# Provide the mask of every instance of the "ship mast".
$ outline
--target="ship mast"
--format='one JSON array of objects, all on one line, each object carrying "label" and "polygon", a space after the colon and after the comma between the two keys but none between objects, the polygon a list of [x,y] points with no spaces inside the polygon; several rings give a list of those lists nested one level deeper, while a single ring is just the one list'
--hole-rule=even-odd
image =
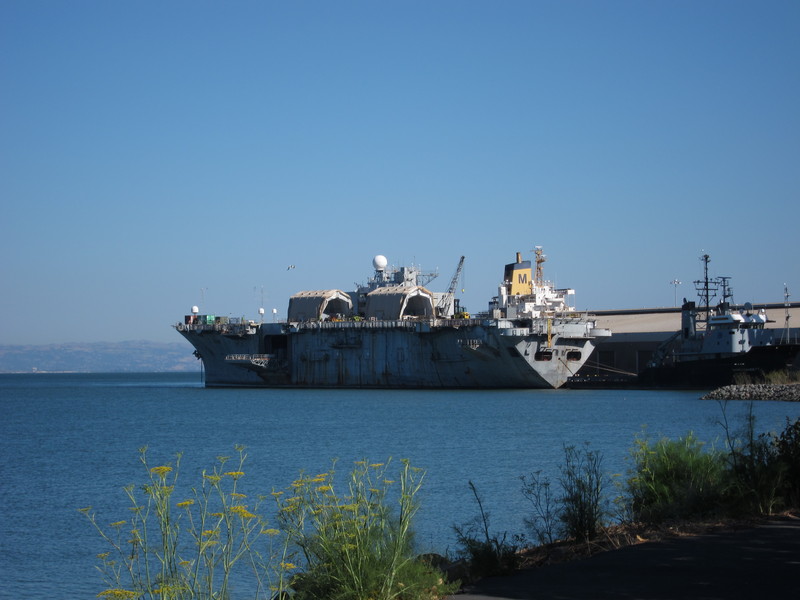
[{"label": "ship mast", "polygon": [[543,253],[543,250],[541,246],[536,246],[534,251],[535,253],[535,260],[534,283],[535,286],[542,287],[543,285],[543,269],[542,264],[546,261],[546,257]]},{"label": "ship mast", "polygon": [[702,304],[705,308],[705,321],[707,324],[708,321],[710,309],[709,310],[710,300],[710,284],[708,274],[708,265],[710,261],[710,255],[704,253],[700,258],[704,266],[704,275],[703,280],[696,280],[694,283]]},{"label": "ship mast", "polygon": [[721,276],[717,278],[717,279],[722,287],[722,294],[723,302],[727,302],[729,301],[731,305],[734,303],[733,296],[733,291],[729,283],[731,278],[730,276]]},{"label": "ship mast", "polygon": [[703,279],[694,281],[695,287],[703,307],[700,308],[705,313],[704,324],[707,327],[712,309],[711,306],[712,300],[717,297],[717,292],[722,288],[722,297],[720,310],[727,312],[733,304],[733,291],[730,282],[731,277],[727,276],[721,276],[714,278],[710,278],[708,274],[708,265],[711,257],[707,254],[703,254],[700,258],[704,265],[704,274]]},{"label": "ship mast", "polygon": [[704,275],[702,280],[697,280],[693,282],[704,309],[705,316],[704,323],[706,327],[709,320],[711,309],[711,300],[715,297],[718,290],[718,281],[710,279],[708,273],[708,265],[710,261],[710,254],[703,254],[700,258],[704,266]]}]

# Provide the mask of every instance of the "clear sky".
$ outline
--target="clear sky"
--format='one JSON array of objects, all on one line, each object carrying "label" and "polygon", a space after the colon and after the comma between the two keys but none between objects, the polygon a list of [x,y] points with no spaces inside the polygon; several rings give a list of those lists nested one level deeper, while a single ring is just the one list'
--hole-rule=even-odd
[{"label": "clear sky", "polygon": [[383,253],[394,266],[412,262],[442,275],[428,287],[443,291],[464,254],[463,303],[473,312],[483,310],[518,250],[529,260],[536,244],[545,247],[545,277],[575,289],[578,309],[671,306],[683,296],[694,298],[692,281],[702,276],[701,253],[711,254],[711,275],[732,276],[735,302],[781,302],[785,282],[796,300],[800,299],[800,2],[715,0],[625,1],[208,1],[6,0],[0,6],[0,344],[181,339],[171,327],[195,304],[210,314],[256,317],[258,306],[285,316],[289,295],[303,289],[352,288],[372,274],[371,257]]}]

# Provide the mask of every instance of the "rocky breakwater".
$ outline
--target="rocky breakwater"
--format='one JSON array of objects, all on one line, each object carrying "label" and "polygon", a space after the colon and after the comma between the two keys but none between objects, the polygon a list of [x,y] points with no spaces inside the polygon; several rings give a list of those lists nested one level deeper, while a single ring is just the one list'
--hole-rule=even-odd
[{"label": "rocky breakwater", "polygon": [[769,401],[783,401],[800,402],[800,384],[746,384],[744,385],[731,385],[718,388],[702,397],[702,399],[721,400],[746,400]]}]

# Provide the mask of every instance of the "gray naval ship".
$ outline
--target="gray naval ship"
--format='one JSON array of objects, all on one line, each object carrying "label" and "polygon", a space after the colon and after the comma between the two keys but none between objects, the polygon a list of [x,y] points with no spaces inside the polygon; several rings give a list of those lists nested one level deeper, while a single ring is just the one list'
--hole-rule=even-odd
[{"label": "gray naval ship", "polygon": [[195,347],[195,355],[203,362],[206,387],[314,387],[389,388],[559,388],[581,368],[593,350],[595,338],[611,335],[608,330],[596,328],[590,316],[568,305],[573,289],[557,289],[543,278],[544,255],[539,247],[535,248],[535,268],[517,252],[516,261],[505,266],[503,280],[485,313],[470,315],[462,310],[454,293],[465,260],[462,256],[448,290],[434,294],[425,287],[437,274],[424,273],[417,267],[388,268],[388,259],[380,255],[373,259],[374,275],[349,293],[336,289],[299,292],[290,298],[287,321],[271,323],[201,314],[196,306],[175,328]]}]

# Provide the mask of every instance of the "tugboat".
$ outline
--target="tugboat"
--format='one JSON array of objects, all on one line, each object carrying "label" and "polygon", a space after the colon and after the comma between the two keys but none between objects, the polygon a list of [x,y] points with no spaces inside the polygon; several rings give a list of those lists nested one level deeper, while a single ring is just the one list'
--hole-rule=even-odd
[{"label": "tugboat", "polygon": [[[756,311],[749,302],[741,306],[734,306],[729,277],[708,278],[709,254],[700,257],[704,264],[704,278],[694,282],[702,305],[685,299],[682,304],[681,329],[663,343],[656,351],[638,379],[640,385],[658,387],[708,388],[743,382],[761,382],[769,373],[789,369],[800,352],[800,343],[793,342],[778,329],[764,328],[769,321],[764,309]],[[722,299],[715,307],[711,308],[711,302],[721,290]]]}]

